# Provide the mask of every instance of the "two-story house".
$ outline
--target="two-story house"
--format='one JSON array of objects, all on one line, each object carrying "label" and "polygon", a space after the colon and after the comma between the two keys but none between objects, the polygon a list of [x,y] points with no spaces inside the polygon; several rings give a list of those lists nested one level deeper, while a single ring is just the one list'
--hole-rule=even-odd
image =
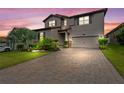
[{"label": "two-story house", "polygon": [[43,21],[45,24],[45,28],[33,30],[36,31],[39,33],[39,37],[45,36],[45,38],[50,38],[59,40],[59,42],[62,46],[64,44],[64,40],[65,41],[69,42],[69,46],[72,47],[81,47],[94,48],[98,48],[98,38],[99,36],[103,36],[104,32],[104,17],[107,11],[107,9],[102,9],[98,10],[86,13],[76,15],[72,16],[68,16],[57,14],[52,14],[50,15],[45,19]]}]

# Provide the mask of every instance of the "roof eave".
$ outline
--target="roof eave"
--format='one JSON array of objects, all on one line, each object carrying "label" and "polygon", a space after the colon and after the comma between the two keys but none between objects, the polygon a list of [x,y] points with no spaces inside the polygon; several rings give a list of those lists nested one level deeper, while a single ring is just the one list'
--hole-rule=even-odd
[{"label": "roof eave", "polygon": [[122,23],[120,24],[108,33],[105,35],[107,36],[113,32],[114,32],[122,26],[124,26],[124,23]]},{"label": "roof eave", "polygon": [[83,16],[88,15],[90,15],[101,12],[104,12],[104,16],[105,16],[108,9],[106,8],[103,9],[94,11],[86,13],[76,15],[72,16],[70,16],[70,18],[75,17]]},{"label": "roof eave", "polygon": [[34,31],[39,32],[40,31],[52,29],[61,28],[59,27],[50,27],[46,28],[43,28],[31,30]]}]

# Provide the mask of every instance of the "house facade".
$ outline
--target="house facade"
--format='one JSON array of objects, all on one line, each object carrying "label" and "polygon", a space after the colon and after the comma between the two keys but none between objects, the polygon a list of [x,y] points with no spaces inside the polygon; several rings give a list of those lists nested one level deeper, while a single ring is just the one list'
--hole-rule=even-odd
[{"label": "house facade", "polygon": [[94,48],[98,47],[98,38],[99,36],[103,36],[104,32],[104,18],[107,11],[107,9],[101,9],[99,10],[90,12],[76,15],[71,16],[67,16],[58,14],[52,14],[50,15],[45,19],[43,21],[45,25],[45,28],[33,30],[39,33],[39,38],[43,36],[45,36],[45,38],[50,38],[59,40],[60,45],[63,45],[65,41],[67,41],[69,45],[69,47],[83,47]]},{"label": "house facade", "polygon": [[121,32],[121,28],[124,27],[124,23],[122,23],[119,25],[111,31],[110,32],[106,34],[106,36],[109,40],[109,43],[115,44],[119,44],[119,43],[117,39],[116,35]]}]

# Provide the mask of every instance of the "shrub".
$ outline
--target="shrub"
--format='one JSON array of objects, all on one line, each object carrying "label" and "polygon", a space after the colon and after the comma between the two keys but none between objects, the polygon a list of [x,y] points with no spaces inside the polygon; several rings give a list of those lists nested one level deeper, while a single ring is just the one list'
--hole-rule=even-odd
[{"label": "shrub", "polygon": [[41,44],[42,49],[50,51],[55,51],[59,50],[59,45],[58,40],[55,40],[46,38],[46,39],[43,40]]},{"label": "shrub", "polygon": [[64,41],[64,48],[68,48],[68,41]]},{"label": "shrub", "polygon": [[106,38],[99,38],[99,44],[102,45],[106,45],[108,43],[108,39]]},{"label": "shrub", "polygon": [[42,40],[41,44],[41,48],[45,50],[50,50],[52,43],[52,39],[45,38],[47,39]]},{"label": "shrub", "polygon": [[33,48],[31,49],[37,50],[41,50],[42,48],[42,41],[40,41],[34,45],[33,44]]},{"label": "shrub", "polygon": [[99,38],[99,46],[100,44],[99,48],[102,49],[106,49],[106,46],[108,42],[108,39],[106,38]]},{"label": "shrub", "polygon": [[22,44],[18,44],[17,46],[17,50],[22,50],[20,51],[24,50],[24,45]]},{"label": "shrub", "polygon": [[57,39],[53,39],[54,42],[58,42],[58,40]]},{"label": "shrub", "polygon": [[117,35],[116,33],[116,37],[118,41],[121,45],[124,45],[124,27],[119,30],[121,30]]},{"label": "shrub", "polygon": [[99,48],[102,49],[106,49],[108,47],[104,45],[100,45]]},{"label": "shrub", "polygon": [[58,42],[52,41],[54,42],[51,42],[50,48],[48,50],[52,51],[56,51],[59,50],[59,46]]},{"label": "shrub", "polygon": [[47,38],[42,39],[44,40],[38,42],[33,48],[34,49],[41,49],[51,51],[55,51],[59,50],[59,45],[58,40],[51,39]]}]

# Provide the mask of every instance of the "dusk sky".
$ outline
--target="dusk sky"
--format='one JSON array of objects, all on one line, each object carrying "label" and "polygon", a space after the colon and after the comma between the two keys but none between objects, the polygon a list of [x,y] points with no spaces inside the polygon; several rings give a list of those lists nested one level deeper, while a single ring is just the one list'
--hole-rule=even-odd
[{"label": "dusk sky", "polygon": [[[97,8],[37,8],[23,9],[25,8],[17,9],[18,8],[8,9],[10,8],[3,9],[1,7],[0,12],[0,36],[7,36],[10,31],[11,31],[13,27],[26,27],[30,29],[35,29],[42,28],[44,27],[44,23],[42,22],[43,20],[44,19],[51,14],[60,14],[69,16],[83,13],[93,11],[99,9]],[[124,8],[111,8],[113,9],[108,9],[107,13],[105,17],[105,33],[109,32],[110,31],[124,21]]]}]

